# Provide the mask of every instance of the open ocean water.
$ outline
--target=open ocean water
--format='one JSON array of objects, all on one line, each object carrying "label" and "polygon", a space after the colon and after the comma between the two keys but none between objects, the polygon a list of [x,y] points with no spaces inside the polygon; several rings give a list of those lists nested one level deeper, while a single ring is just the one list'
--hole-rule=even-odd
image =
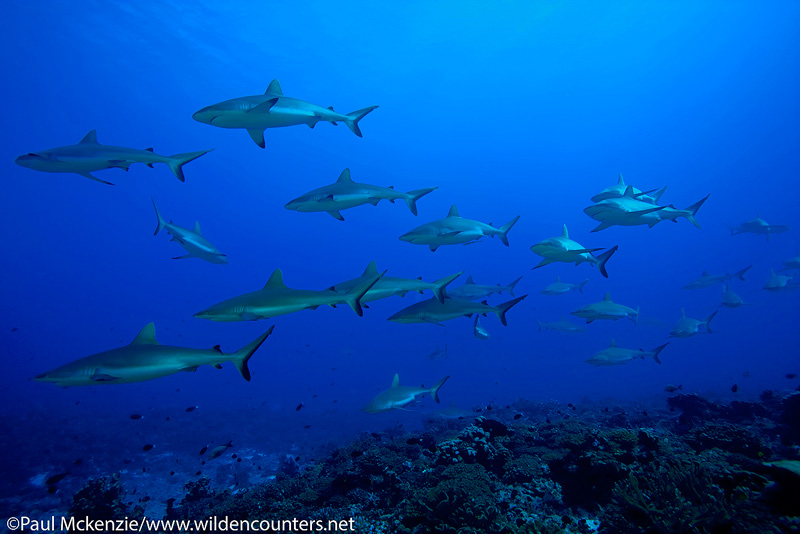
[{"label": "open ocean water", "polygon": [[[800,210],[800,5],[796,2],[276,2],[73,2],[53,1],[7,2],[1,30],[4,109],[1,290],[0,517],[41,518],[66,516],[176,518],[355,518],[359,532],[750,532],[788,532],[800,530],[800,330]],[[360,276],[373,260],[386,277],[434,281],[464,271],[447,289],[455,290],[471,276],[478,285],[519,284],[487,299],[491,307],[527,295],[507,312],[507,327],[491,311],[479,320],[489,339],[474,336],[473,316],[405,324],[386,318],[433,295],[429,290],[367,302],[361,318],[345,303],[264,318],[247,311],[232,323],[193,316],[230,297],[260,290],[278,268],[287,287],[321,291]],[[31,379],[78,358],[125,346],[151,321],[161,345],[235,352],[275,326],[249,362],[249,382],[230,364],[187,363],[187,371],[127,384],[106,367],[84,372],[88,386],[65,387]],[[90,172],[109,186],[72,172],[38,172],[30,166],[64,165],[67,158],[44,150],[77,144],[94,129],[99,144],[144,149],[166,156],[214,149],[185,165],[183,183],[164,165],[111,156],[108,169]],[[355,181],[407,192],[436,187],[418,200],[416,217],[401,197],[342,210],[343,222],[323,211],[304,213],[284,206],[307,192],[334,183],[346,167]],[[316,104],[305,124],[265,129],[263,150],[246,132],[192,120],[198,110],[247,94],[274,101],[242,115],[290,116],[298,100]],[[622,175],[631,206],[684,210],[707,197],[694,215],[698,228],[686,219],[603,229],[583,211]],[[414,228],[446,217],[452,205],[489,234],[472,242],[431,248],[397,239]],[[565,224],[571,238],[597,256],[615,246],[606,278],[590,263],[541,263],[530,246],[561,234]],[[198,220],[204,237],[225,255],[225,265],[194,258],[157,228],[153,200],[163,218],[191,230]],[[397,374],[401,385],[429,388],[448,375],[435,404],[431,391],[372,414],[362,410]],[[639,317],[587,322],[571,313],[607,295]],[[613,341],[634,355],[617,366],[585,363]],[[684,309],[689,318],[714,319],[691,337],[670,336]],[[378,105],[359,121],[360,139],[342,118],[331,122],[327,107],[342,115]],[[556,279],[584,286],[561,295],[540,294]],[[727,276],[697,290],[682,289],[704,272]],[[725,283],[745,304],[720,308]],[[583,332],[562,332],[539,327],[564,319]],[[445,226],[439,238],[465,238],[467,231]],[[634,194],[665,188],[656,205]],[[506,239],[489,235],[518,216]],[[282,91],[263,95],[274,79]],[[780,277],[770,290],[771,268]]]}]

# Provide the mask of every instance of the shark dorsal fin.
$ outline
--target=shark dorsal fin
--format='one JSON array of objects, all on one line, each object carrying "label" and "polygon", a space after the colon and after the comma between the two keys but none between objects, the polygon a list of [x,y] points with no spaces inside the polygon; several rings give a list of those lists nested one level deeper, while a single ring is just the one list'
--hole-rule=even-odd
[{"label": "shark dorsal fin", "polygon": [[636,198],[635,197],[634,189],[632,185],[628,185],[624,193],[624,197],[632,198]]},{"label": "shark dorsal fin", "polygon": [[620,173],[618,179],[618,185],[626,185],[624,180],[623,177],[622,173]]},{"label": "shark dorsal fin", "polygon": [[155,338],[155,330],[154,323],[151,322],[144,327],[142,329],[131,343],[132,344],[158,344]]},{"label": "shark dorsal fin", "polygon": [[609,346],[612,347],[617,347],[617,345],[615,339],[612,339]]},{"label": "shark dorsal fin", "polygon": [[395,388],[399,386],[399,374],[396,373],[393,378],[391,385],[391,388]]},{"label": "shark dorsal fin", "polygon": [[474,282],[472,276],[470,275],[467,280],[466,279],[465,285],[474,285]]},{"label": "shark dorsal fin", "polygon": [[706,277],[710,276],[708,272],[709,271],[704,270],[701,275],[701,277]]},{"label": "shark dorsal fin", "polygon": [[603,301],[611,302],[612,300],[610,294],[610,292],[607,292],[604,297]]},{"label": "shark dorsal fin", "polygon": [[349,168],[345,168],[342,172],[337,180],[337,183],[352,183],[351,175],[350,172]]},{"label": "shark dorsal fin", "polygon": [[150,147],[148,148],[145,149],[145,150],[150,152],[154,152],[154,148]]},{"label": "shark dorsal fin", "polygon": [[364,272],[362,276],[373,276],[378,274],[376,262],[373,260],[367,267]]},{"label": "shark dorsal fin", "polygon": [[282,270],[276,269],[272,274],[267,282],[264,287],[264,289],[270,288],[271,289],[280,289],[288,287],[283,282]]},{"label": "shark dorsal fin", "polygon": [[199,235],[201,235],[201,231],[199,223],[199,221],[196,221],[194,232]]},{"label": "shark dorsal fin", "polygon": [[448,213],[447,217],[460,217],[460,215],[457,208],[455,204],[453,205],[452,205]]},{"label": "shark dorsal fin", "polygon": [[568,225],[564,224],[562,230],[562,237],[565,238],[569,238],[569,234],[568,231],[567,226]]},{"label": "shark dorsal fin", "polygon": [[88,132],[80,142],[80,144],[85,144],[89,143],[94,144],[98,144],[97,139],[97,134],[96,130],[91,130],[93,131]]},{"label": "shark dorsal fin", "polygon": [[[217,345],[213,346],[211,350],[212,350],[221,354],[222,353],[221,346],[222,345]],[[220,367],[221,369],[221,366]]]},{"label": "shark dorsal fin", "polygon": [[282,90],[280,85],[277,79],[273,79],[270,83],[265,93],[265,95],[283,96]]},{"label": "shark dorsal fin", "polygon": [[682,318],[686,318],[685,310],[686,309],[682,308]]}]

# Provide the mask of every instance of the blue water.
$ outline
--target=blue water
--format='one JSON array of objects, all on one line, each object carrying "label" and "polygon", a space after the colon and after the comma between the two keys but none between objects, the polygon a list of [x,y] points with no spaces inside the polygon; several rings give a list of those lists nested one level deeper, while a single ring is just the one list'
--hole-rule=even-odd
[{"label": "blue water", "polygon": [[[781,1],[765,6],[742,2],[406,2],[393,4],[309,2],[52,2],[10,3],[0,37],[3,51],[3,255],[0,336],[3,358],[1,416],[36,421],[41,429],[24,447],[136,449],[165,435],[187,450],[258,433],[271,439],[247,445],[279,454],[301,440],[319,443],[401,423],[413,427],[434,405],[429,399],[411,411],[367,415],[359,409],[399,373],[403,385],[429,384],[451,374],[441,393],[443,405],[472,406],[526,399],[567,401],[611,399],[663,403],[665,384],[716,397],[754,398],[763,390],[796,387],[784,374],[798,371],[798,293],[772,294],[761,289],[771,269],[799,252],[800,151],[800,5]],[[425,296],[412,294],[372,303],[361,319],[345,306],[306,311],[253,323],[212,323],[191,315],[225,298],[261,288],[276,267],[289,287],[322,289],[359,275],[372,259],[391,276],[434,280],[464,269],[480,284],[508,283],[524,273],[515,293],[530,296],[510,311],[505,329],[493,315],[481,320],[493,338],[476,340],[469,319],[455,319],[444,326],[388,323],[387,316]],[[274,333],[251,360],[252,381],[246,384],[230,364],[131,385],[64,389],[30,381],[35,375],[76,358],[128,343],[152,320],[161,344],[238,349],[274,323]],[[262,93],[275,77],[285,94],[345,112],[380,105],[359,123],[365,137],[357,138],[342,124],[267,130],[264,151],[243,131],[218,129],[191,119],[197,109],[229,98]],[[186,166],[183,184],[162,165],[96,172],[114,188],[74,175],[37,172],[14,165],[16,155],[76,142],[94,128],[101,143],[173,153],[216,149]],[[710,194],[697,216],[701,230],[685,221],[588,233],[598,224],[583,213],[592,195],[615,183],[619,173],[643,191],[668,186],[662,202],[683,208]],[[650,360],[601,369],[583,363],[615,338],[621,347],[650,349],[664,343],[683,306],[691,317],[706,317],[720,301],[721,286],[691,292],[679,289],[705,271],[730,274],[753,263],[746,282],[732,281],[732,288],[752,305],[718,312],[712,334],[672,340],[657,364]],[[419,202],[415,218],[401,201],[346,210],[344,223],[324,213],[298,213],[282,207],[293,197],[334,181],[346,166],[356,181],[409,190],[439,186]],[[463,216],[500,225],[520,214],[507,249],[496,239],[431,251],[397,239],[414,226],[444,217],[453,203]],[[559,234],[565,222],[573,238],[588,247],[619,247],[605,279],[589,265],[556,264],[532,271],[540,259],[528,249],[533,243]],[[536,321],[556,321],[610,291],[615,301],[641,309],[641,323],[596,321],[581,335],[536,331]],[[229,257],[229,265],[170,259],[185,252],[155,229],[151,195],[164,216],[188,228],[199,219],[205,236]],[[794,229],[771,238],[730,234],[728,227],[757,216]],[[584,293],[548,298],[537,293],[558,276],[573,283],[589,278]],[[132,412],[174,415],[168,425],[132,426]],[[447,343],[448,357],[431,361],[426,355]],[[111,459],[96,466],[101,473],[120,468]],[[58,469],[42,457],[40,470]]]}]

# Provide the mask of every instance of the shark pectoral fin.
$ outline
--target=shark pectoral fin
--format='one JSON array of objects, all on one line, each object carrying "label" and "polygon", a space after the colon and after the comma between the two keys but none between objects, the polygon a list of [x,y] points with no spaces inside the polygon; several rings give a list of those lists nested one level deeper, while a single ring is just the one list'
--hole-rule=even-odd
[{"label": "shark pectoral fin", "polygon": [[606,222],[603,222],[600,224],[592,230],[589,232],[591,233],[600,231],[607,228],[611,227],[613,225]]},{"label": "shark pectoral fin", "polygon": [[102,373],[94,373],[90,378],[91,381],[96,382],[108,382],[120,379],[119,378],[108,374]]},{"label": "shark pectoral fin", "polygon": [[191,254],[189,254],[182,256],[174,257],[171,259],[184,259],[194,257],[196,257]]},{"label": "shark pectoral fin", "polygon": [[445,325],[432,319],[425,318],[421,319],[425,322],[432,324],[436,324],[435,325],[444,327]]},{"label": "shark pectoral fin", "polygon": [[255,143],[261,148],[265,148],[264,134],[264,130],[248,129],[248,133]]},{"label": "shark pectoral fin", "polygon": [[244,312],[240,314],[240,319],[243,321],[255,321],[261,319],[262,317],[252,312]]},{"label": "shark pectoral fin", "polygon": [[80,174],[80,175],[95,181],[109,185],[114,185],[113,183],[97,178],[89,173],[87,172],[83,172],[85,173],[77,173]]},{"label": "shark pectoral fin", "polygon": [[339,211],[328,211],[329,214],[336,219],[342,221],[344,221],[344,218]]},{"label": "shark pectoral fin", "polygon": [[447,232],[439,235],[442,237],[453,237],[458,235],[462,232],[457,230],[455,231]]},{"label": "shark pectoral fin", "polygon": [[269,113],[270,109],[278,102],[279,98],[275,97],[276,98],[271,98],[256,106],[247,111],[248,114],[265,113]]}]

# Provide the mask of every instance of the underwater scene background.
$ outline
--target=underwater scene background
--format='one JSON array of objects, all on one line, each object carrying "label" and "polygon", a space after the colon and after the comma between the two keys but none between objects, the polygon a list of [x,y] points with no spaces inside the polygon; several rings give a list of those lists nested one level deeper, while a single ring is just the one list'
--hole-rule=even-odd
[{"label": "underwater scene background", "polygon": [[[782,291],[762,289],[799,251],[800,6],[795,2],[303,2],[9,2],[0,37],[4,50],[3,253],[0,341],[3,347],[0,515],[37,517],[91,510],[104,501],[112,514],[184,517],[232,514],[223,502],[254,518],[253,498],[272,516],[360,517],[360,532],[540,531],[675,532],[797,531],[800,492],[796,474],[798,454],[798,280],[786,278]],[[205,321],[192,315],[227,298],[258,290],[279,267],[288,287],[322,290],[360,275],[372,260],[388,276],[431,281],[464,271],[448,290],[466,282],[505,285],[522,276],[513,294],[527,297],[508,311],[506,327],[491,312],[480,320],[490,339],[473,336],[473,317],[433,324],[386,321],[402,308],[431,297],[430,291],[370,302],[360,318],[346,304],[238,323]],[[274,331],[248,363],[253,379],[247,383],[230,363],[132,384],[61,388],[31,378],[77,358],[126,345],[151,321],[160,344],[237,351],[273,325]],[[360,123],[361,139],[341,123],[266,129],[263,150],[244,131],[216,128],[191,119],[196,110],[236,97],[261,94],[278,78],[284,94],[344,113],[377,105]],[[13,163],[19,155],[76,143],[96,128],[99,143],[173,154],[214,149],[186,166],[184,184],[163,165],[92,172],[113,187],[74,174],[36,172]],[[659,204],[685,208],[710,195],[695,215],[700,230],[684,218],[652,226],[617,226],[591,233],[598,223],[582,211],[620,176],[645,193],[667,186]],[[400,201],[346,209],[344,219],[284,209],[286,202],[336,180],[346,167],[357,181],[407,191],[438,187],[417,202],[417,217]],[[463,217],[499,226],[521,216],[508,235],[508,248],[495,238],[431,249],[397,239],[416,226],[445,217],[454,203]],[[541,260],[529,247],[562,232],[589,248],[620,247],[607,264],[608,279],[592,266],[557,262],[532,271]],[[225,266],[193,258],[159,232],[151,197],[164,218],[190,229],[199,220],[204,237],[228,256]],[[430,386],[448,375],[436,405],[430,394],[400,409],[368,414],[361,409],[390,385],[396,372],[403,386]],[[585,321],[569,314],[608,294],[639,312],[638,321]],[[630,489],[651,482],[665,495],[690,477],[686,508],[647,510]],[[659,356],[606,367],[584,363],[615,340],[619,347],[649,350],[669,342]],[[750,267],[745,276],[726,281],[747,305],[721,309],[722,283],[698,290],[681,289],[705,271],[716,276]],[[684,308],[688,317],[704,318],[718,310],[708,332],[687,338],[669,337]],[[729,230],[757,217],[788,230],[768,237]],[[558,278],[584,287],[556,297],[539,293]],[[565,318],[586,331],[568,334],[538,327]],[[484,440],[484,452],[460,450],[459,444]],[[213,461],[197,452],[229,444]],[[488,298],[492,306],[513,299],[506,291]],[[474,509],[446,491],[471,495]],[[690,517],[676,528],[655,523]]]}]

